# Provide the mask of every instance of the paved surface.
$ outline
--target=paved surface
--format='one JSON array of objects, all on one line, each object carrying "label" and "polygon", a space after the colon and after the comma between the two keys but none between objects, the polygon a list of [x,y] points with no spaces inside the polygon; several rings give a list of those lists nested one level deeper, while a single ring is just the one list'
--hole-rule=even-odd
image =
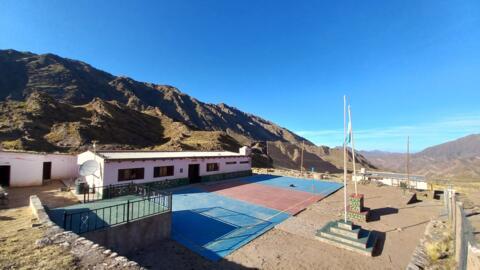
[{"label": "paved surface", "polygon": [[[146,200],[140,196],[132,195],[122,196],[116,198],[103,200],[82,204],[77,204],[65,207],[49,209],[48,213],[51,219],[62,227],[66,224],[66,229],[78,233],[82,233],[114,225],[125,222],[128,214],[129,220],[133,220],[164,211],[160,201],[155,201],[152,197],[150,201]],[[64,223],[64,213],[68,214],[66,221]],[[128,207],[126,202],[130,202]]]},{"label": "paved surface", "polygon": [[[315,202],[320,200],[342,187],[340,183],[265,175],[257,175],[249,177],[212,183],[199,184],[172,189],[173,197],[172,230],[172,238],[191,250],[212,261],[216,261],[224,257],[266,232],[292,215],[296,214]],[[95,210],[89,214],[76,214],[67,219],[67,228],[76,232],[85,232],[92,229],[106,227],[123,222],[126,212],[125,202],[130,199],[131,205],[129,216],[134,218],[149,214],[157,208],[155,203],[134,204],[140,197],[134,195],[59,208],[51,209],[49,214],[56,223],[63,226],[63,212],[80,213],[90,210]]]},{"label": "paved surface", "polygon": [[294,214],[342,187],[341,184],[331,182],[265,175],[258,175],[241,179],[196,185],[173,190],[173,219],[172,238],[206,258],[216,261],[227,255],[256,238]]}]

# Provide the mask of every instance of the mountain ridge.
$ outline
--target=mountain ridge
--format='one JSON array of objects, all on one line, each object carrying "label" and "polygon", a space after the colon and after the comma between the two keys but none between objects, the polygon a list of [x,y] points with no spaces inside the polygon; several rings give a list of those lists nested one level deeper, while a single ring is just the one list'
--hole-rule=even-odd
[{"label": "mountain ridge", "polygon": [[[430,178],[440,179],[467,180],[480,180],[480,134],[472,134],[437,145],[428,147],[421,151],[410,155],[410,169],[412,173],[421,174],[425,175]],[[400,172],[406,172],[406,153],[395,153],[368,151],[358,151],[379,168]]]},{"label": "mountain ridge", "polygon": [[[248,145],[254,148],[254,163],[263,166],[275,166],[274,159],[289,159],[288,167],[297,169],[298,155],[280,151],[278,156],[272,157],[266,154],[265,142],[275,142],[279,147],[299,148],[302,141],[307,148],[305,155],[315,155],[313,163],[319,170],[339,168],[335,158],[328,161],[328,155],[318,150],[313,143],[289,130],[263,118],[240,110],[232,106],[222,103],[217,104],[205,103],[189,96],[173,86],[141,82],[125,76],[116,76],[96,68],[84,62],[65,58],[52,54],[37,54],[12,50],[0,50],[0,134],[1,146],[7,149],[76,152],[85,150],[94,139],[100,148],[121,149],[189,150],[237,150],[240,145]],[[372,167],[365,158],[364,162],[365,167]]]}]

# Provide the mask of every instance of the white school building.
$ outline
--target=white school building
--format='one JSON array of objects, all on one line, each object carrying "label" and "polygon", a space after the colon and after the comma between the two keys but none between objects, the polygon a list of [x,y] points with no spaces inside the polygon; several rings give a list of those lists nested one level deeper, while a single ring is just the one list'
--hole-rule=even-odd
[{"label": "white school building", "polygon": [[2,150],[0,153],[0,185],[3,186],[19,187],[26,186],[38,186],[43,184],[45,180],[54,179],[70,179],[78,176],[77,156],[68,154],[51,154],[34,152],[20,151],[8,151]]},{"label": "white school building", "polygon": [[89,160],[94,160],[99,164],[98,169],[91,175],[84,177],[90,187],[98,187],[132,182],[136,184],[141,184],[154,182],[163,187],[170,187],[193,183],[212,181],[251,175],[251,164],[250,149],[247,147],[241,147],[238,152],[220,151],[211,152],[199,151],[165,152],[155,151],[98,151],[96,152],[88,151],[78,155],[78,166]]}]

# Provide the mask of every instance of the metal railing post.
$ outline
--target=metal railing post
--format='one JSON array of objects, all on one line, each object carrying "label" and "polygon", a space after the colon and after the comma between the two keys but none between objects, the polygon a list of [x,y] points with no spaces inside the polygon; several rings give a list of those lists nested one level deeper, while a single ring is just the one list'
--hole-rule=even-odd
[{"label": "metal railing post", "polygon": [[67,217],[67,213],[68,212],[64,211],[63,220],[63,228],[66,229],[66,225],[67,221],[66,222]]},{"label": "metal railing post", "polygon": [[172,211],[172,193],[171,193],[169,194],[168,195],[168,211]]},{"label": "metal railing post", "polygon": [[127,203],[127,216],[126,220],[127,224],[129,221],[129,216],[130,212],[129,214],[130,210],[130,200],[128,200]]}]

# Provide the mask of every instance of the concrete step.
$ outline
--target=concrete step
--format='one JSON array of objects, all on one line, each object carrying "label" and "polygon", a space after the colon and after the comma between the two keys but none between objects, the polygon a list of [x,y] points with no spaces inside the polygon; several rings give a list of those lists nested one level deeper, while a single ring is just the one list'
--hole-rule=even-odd
[{"label": "concrete step", "polygon": [[[349,250],[361,253],[370,257],[376,242],[376,236],[369,231],[361,229],[361,227],[352,225],[353,229],[359,230],[357,239],[353,238],[340,234],[331,231],[332,228],[342,229],[340,223],[346,224],[342,221],[331,221],[318,230],[316,234],[316,238],[321,241]],[[344,229],[342,230],[348,230],[349,229]]]},{"label": "concrete step", "polygon": [[345,229],[338,227],[330,227],[330,232],[348,237],[353,239],[357,239],[359,238],[360,228],[354,228],[351,230]]},{"label": "concrete step", "polygon": [[353,228],[353,224],[352,222],[347,220],[347,222],[346,222],[342,220],[340,221],[334,221],[337,223],[337,227],[347,230],[352,230]]},{"label": "concrete step", "polygon": [[323,231],[319,233],[322,237],[339,242],[344,243],[361,248],[367,248],[368,236],[362,238],[354,239],[338,234],[331,232],[323,232]]},{"label": "concrete step", "polygon": [[[345,243],[340,243],[336,241],[317,235],[316,238],[318,240],[340,248],[359,253],[363,255],[370,256],[372,256],[374,245],[376,244],[372,244],[370,247],[366,248],[361,248]],[[373,239],[374,243],[377,239]]]}]

